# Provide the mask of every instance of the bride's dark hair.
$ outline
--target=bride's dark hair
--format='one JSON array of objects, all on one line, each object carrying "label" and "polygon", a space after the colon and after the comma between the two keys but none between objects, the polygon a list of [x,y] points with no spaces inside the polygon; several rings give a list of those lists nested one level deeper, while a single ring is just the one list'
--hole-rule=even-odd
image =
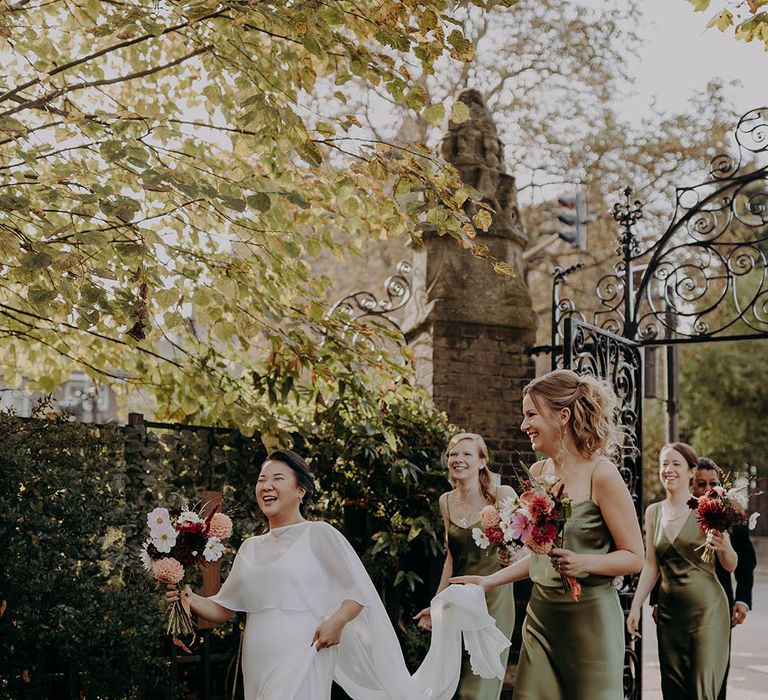
[{"label": "bride's dark hair", "polygon": [[305,460],[299,455],[292,450],[284,449],[279,449],[270,452],[262,464],[262,468],[268,461],[278,461],[289,466],[294,473],[299,486],[304,489],[305,493],[300,505],[300,512],[303,517],[307,515],[306,511],[308,505],[311,501],[314,490],[314,475]]}]

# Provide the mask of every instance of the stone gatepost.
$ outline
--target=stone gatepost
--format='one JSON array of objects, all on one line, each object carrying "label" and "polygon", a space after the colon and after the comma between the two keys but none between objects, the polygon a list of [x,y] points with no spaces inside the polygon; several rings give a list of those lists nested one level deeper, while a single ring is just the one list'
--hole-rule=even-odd
[{"label": "stone gatepost", "polygon": [[528,240],[519,217],[515,179],[505,172],[502,144],[493,121],[478,90],[467,90],[458,98],[469,107],[470,119],[460,124],[451,123],[442,143],[442,156],[457,168],[463,180],[478,190],[495,212],[489,232],[479,232],[476,240],[486,245],[493,257],[517,268],[519,275],[505,278],[493,272],[491,264],[460,248],[454,239],[425,233],[423,248],[414,252],[413,271],[414,298],[407,308],[404,330],[414,356],[417,381],[431,392],[436,406],[446,412],[451,422],[484,436],[493,455],[493,468],[508,476],[521,458],[530,463],[530,443],[519,429],[521,418],[521,388],[534,377],[534,362],[525,350],[535,344],[536,318],[522,272],[522,253]]}]

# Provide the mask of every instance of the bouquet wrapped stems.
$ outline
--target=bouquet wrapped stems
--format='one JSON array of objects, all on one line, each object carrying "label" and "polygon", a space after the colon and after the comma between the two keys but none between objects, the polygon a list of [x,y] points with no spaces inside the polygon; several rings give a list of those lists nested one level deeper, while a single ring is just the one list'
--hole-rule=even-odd
[{"label": "bouquet wrapped stems", "polygon": [[167,634],[172,635],[174,644],[184,649],[187,653],[191,653],[188,647],[178,638],[192,635],[191,646],[196,638],[195,626],[189,613],[184,606],[181,599],[182,593],[181,585],[175,584],[179,593],[179,598],[170,605],[169,614],[166,629]]},{"label": "bouquet wrapped stems", "polygon": [[701,560],[705,563],[712,563],[714,560],[714,550],[711,543],[713,534],[713,530],[708,530],[706,533],[706,538],[705,542],[694,550],[695,551],[703,550],[701,554]]}]

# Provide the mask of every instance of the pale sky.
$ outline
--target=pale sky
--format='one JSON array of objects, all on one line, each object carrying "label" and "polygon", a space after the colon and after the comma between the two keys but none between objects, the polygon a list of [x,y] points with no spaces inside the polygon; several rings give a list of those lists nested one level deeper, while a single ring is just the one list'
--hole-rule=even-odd
[{"label": "pale sky", "polygon": [[[731,88],[732,101],[735,108],[740,114],[757,107],[768,106],[768,54],[759,42],[746,43],[735,39],[732,30],[723,33],[716,29],[705,29],[706,25],[725,3],[721,0],[713,2],[710,11],[696,13],[686,0],[641,0],[641,8],[644,18],[641,31],[645,40],[640,52],[641,58],[632,65],[638,79],[635,85],[637,96],[625,103],[628,116],[648,111],[649,100],[655,96],[658,108],[664,111],[685,111],[687,102],[692,90],[703,87],[711,79],[719,77],[726,82],[737,79],[742,83],[740,87]],[[587,0],[586,4],[599,8],[602,0]]]}]

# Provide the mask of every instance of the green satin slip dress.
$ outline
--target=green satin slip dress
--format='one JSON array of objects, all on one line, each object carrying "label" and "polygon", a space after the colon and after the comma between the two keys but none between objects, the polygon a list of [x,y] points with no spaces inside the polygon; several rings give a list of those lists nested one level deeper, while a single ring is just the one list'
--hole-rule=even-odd
[{"label": "green satin slip dress", "polygon": [[676,538],[670,542],[661,524],[661,503],[654,503],[647,517],[654,523],[654,548],[661,576],[657,615],[657,629],[663,700],[716,700],[723,682],[730,652],[730,618],[727,597],[716,576],[714,562],[705,563],[696,548],[705,542],[705,537],[696,524],[695,513],[691,511]]},{"label": "green satin slip dress", "polygon": [[[496,546],[485,550],[479,549],[472,536],[472,528],[481,526],[479,521],[468,527],[464,528],[450,521],[449,511],[448,545],[453,563],[453,575],[489,575],[504,567],[498,562]],[[461,677],[453,700],[499,700],[503,683],[501,679],[484,679],[472,673],[468,656],[465,650],[462,659]],[[514,630],[515,606],[512,583],[494,589],[485,593],[489,613],[495,618],[498,628],[510,639]],[[506,667],[509,651],[508,647],[501,656],[501,663]]]},{"label": "green satin slip dress", "polygon": [[[534,584],[522,632],[522,645],[514,694],[514,700],[623,700],[624,632],[624,618],[612,577],[592,574],[586,574],[576,577],[582,586],[582,598],[577,602],[563,587],[561,577],[553,568],[548,556],[531,554],[530,577]],[[564,548],[584,554],[605,554],[615,550],[615,545],[599,508],[591,499],[574,504],[572,515],[565,528]]]}]

